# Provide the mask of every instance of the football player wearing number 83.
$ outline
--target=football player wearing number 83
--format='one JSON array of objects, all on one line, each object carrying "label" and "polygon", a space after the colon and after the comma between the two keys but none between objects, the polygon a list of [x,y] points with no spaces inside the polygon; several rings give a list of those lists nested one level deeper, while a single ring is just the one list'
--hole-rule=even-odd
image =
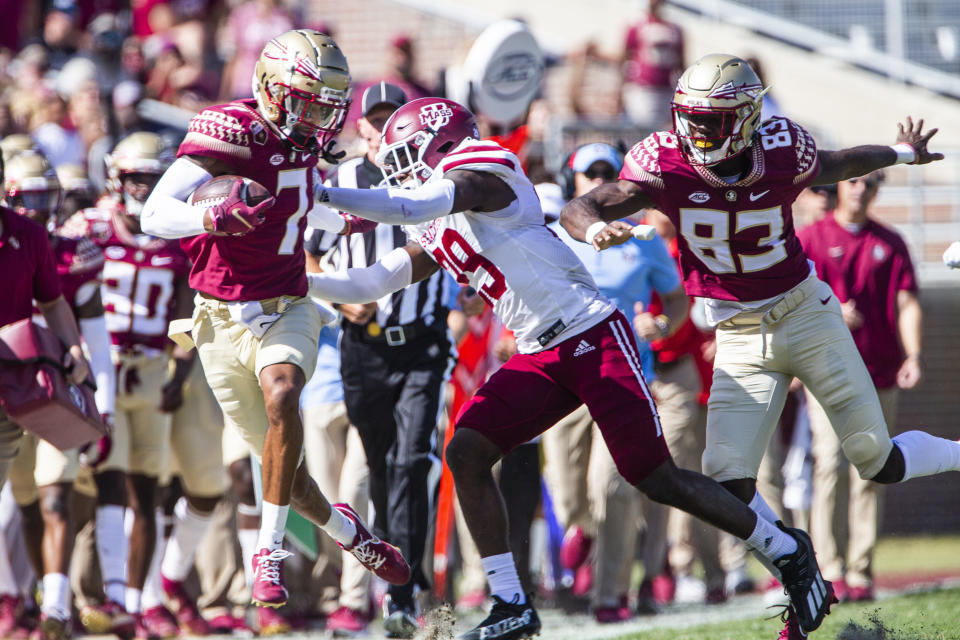
[{"label": "football player wearing number 83", "polygon": [[509,450],[537,436],[584,403],[590,409],[621,475],[654,500],[681,508],[751,543],[770,562],[779,562],[794,583],[804,576],[819,576],[807,537],[780,529],[761,517],[715,481],[698,473],[677,468],[670,457],[656,410],[641,371],[637,346],[629,322],[602,293],[573,251],[545,227],[540,202],[517,157],[495,143],[479,140],[474,115],[454,101],[423,97],[399,108],[385,125],[378,160],[388,184],[408,187],[400,189],[353,189],[318,187],[318,198],[336,208],[386,224],[403,225],[412,241],[369,267],[308,276],[312,295],[344,304],[375,300],[444,268],[462,284],[472,286],[516,336],[519,352],[494,373],[462,410],[445,453],[470,532],[479,549],[495,602],[489,616],[460,640],[512,640],[536,634],[541,629],[537,614],[521,588],[508,542],[504,503],[490,469]]},{"label": "football player wearing number 83", "polygon": [[[626,240],[615,221],[641,208],[655,207],[667,214],[680,233],[681,261],[687,293],[706,298],[708,319],[717,325],[717,351],[709,405],[704,470],[754,509],[760,519],[774,524],[778,518],[755,490],[758,466],[780,414],[791,379],[797,376],[824,407],[848,457],[863,478],[890,484],[960,468],[960,444],[913,430],[890,439],[872,381],[842,318],[840,305],[829,287],[818,279],[794,232],[790,206],[804,187],[836,183],[896,164],[924,164],[944,158],[926,147],[936,128],[923,133],[923,121],[901,124],[894,146],[866,145],[834,151],[817,150],[813,138],[798,125],[784,118],[773,118],[758,125],[764,88],[746,62],[730,55],[712,54],[697,61],[682,74],[672,103],[674,131],[655,133],[637,144],[627,156],[619,182],[605,185],[567,204],[560,221],[573,236],[600,250]],[[784,581],[792,600],[783,637],[799,638],[819,624],[832,596],[815,581],[793,590],[784,570]]]},{"label": "football player wearing number 83", "polygon": [[[350,76],[346,59],[331,37],[305,28],[280,34],[266,45],[256,65],[253,80],[254,98],[207,108],[193,118],[173,164],[160,179],[144,206],[140,222],[145,233],[178,239],[193,264],[188,284],[198,292],[193,318],[183,324],[171,323],[170,336],[188,348],[196,345],[204,373],[226,419],[238,428],[254,454],[263,460],[263,503],[260,533],[254,558],[252,600],[261,606],[282,607],[288,597],[280,564],[289,554],[281,548],[290,505],[322,529],[381,578],[401,585],[409,580],[409,567],[397,549],[369,534],[359,516],[347,505],[330,505],[307,473],[303,460],[303,429],[299,413],[300,392],[314,370],[322,321],[319,310],[307,297],[303,237],[307,223],[339,233],[346,223],[334,212],[314,205],[313,192],[319,158],[337,160],[330,147],[341,129],[349,103]],[[220,205],[208,208],[186,203],[198,186],[219,175],[236,175],[259,182],[274,196],[257,205],[247,205],[236,188]]]}]

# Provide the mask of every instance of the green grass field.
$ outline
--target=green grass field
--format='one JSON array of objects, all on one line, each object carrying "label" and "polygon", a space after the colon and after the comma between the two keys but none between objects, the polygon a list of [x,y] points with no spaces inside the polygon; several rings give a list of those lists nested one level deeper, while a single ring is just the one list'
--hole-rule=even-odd
[{"label": "green grass field", "polygon": [[[826,619],[820,629],[810,636],[819,640],[835,639],[840,640],[955,640],[960,638],[960,587],[932,592],[894,597],[871,603],[839,605]],[[748,620],[699,626],[686,629],[660,629],[620,636],[616,640],[774,640],[783,626],[779,619],[767,620]]]}]

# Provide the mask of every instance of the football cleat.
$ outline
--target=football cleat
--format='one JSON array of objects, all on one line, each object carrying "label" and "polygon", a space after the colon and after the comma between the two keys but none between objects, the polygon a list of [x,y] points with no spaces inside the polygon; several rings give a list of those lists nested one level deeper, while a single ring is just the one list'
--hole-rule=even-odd
[{"label": "football cleat", "polygon": [[777,640],[805,640],[808,636],[802,629],[799,624],[797,615],[792,605],[788,605],[781,618],[785,624],[784,628],[780,633]]},{"label": "football cleat", "polygon": [[162,605],[146,608],[142,613],[135,616],[136,623],[135,632],[135,638],[154,640],[159,639],[164,640],[179,636],[179,628],[176,621],[171,612]]},{"label": "football cleat", "polygon": [[294,555],[282,549],[271,550],[263,547],[252,559],[254,575],[254,581],[252,589],[252,603],[264,607],[280,607],[287,603],[288,592],[285,586],[281,564],[283,560]]},{"label": "football cleat", "polygon": [[8,594],[5,594],[0,597],[0,637],[4,638],[9,637],[12,632],[16,629],[19,618],[24,609],[24,601],[22,597]]},{"label": "football cleat", "polygon": [[273,608],[257,608],[258,628],[259,636],[271,636],[289,633],[292,629],[292,625],[285,615]]},{"label": "football cleat", "polygon": [[127,612],[123,605],[108,599],[104,604],[96,606],[89,605],[82,607],[78,616],[84,629],[91,634],[105,634],[110,633],[122,637],[130,637],[133,633],[135,626],[134,617]]},{"label": "football cleat", "polygon": [[336,637],[349,637],[363,633],[367,628],[369,621],[369,617],[365,612],[342,606],[328,616],[325,629]]},{"label": "football cleat", "polygon": [[161,580],[163,592],[169,601],[175,604],[174,614],[181,629],[186,633],[193,636],[201,636],[210,634],[210,628],[207,622],[200,613],[195,601],[190,597],[181,581],[170,580],[161,574]]},{"label": "football cleat", "polygon": [[571,570],[576,570],[587,561],[593,540],[588,536],[580,526],[573,526],[568,529],[561,544],[560,553],[560,563],[563,568]]},{"label": "football cleat", "polygon": [[818,628],[829,611],[831,604],[836,600],[831,582],[823,580],[818,566],[811,541],[807,533],[799,529],[787,527],[778,520],[777,525],[786,533],[797,541],[797,550],[774,560],[774,564],[781,573],[782,581],[802,631],[808,633]]},{"label": "football cleat", "polygon": [[366,568],[372,572],[378,577],[390,583],[400,585],[406,584],[410,579],[410,568],[399,549],[373,535],[368,531],[359,515],[347,504],[339,503],[332,506],[355,523],[357,533],[351,545],[346,546],[338,542],[339,546],[353,555]]},{"label": "football cleat", "polygon": [[534,636],[540,633],[541,623],[537,614],[530,601],[520,604],[512,602],[508,603],[496,595],[492,596],[494,602],[490,614],[478,626],[462,635],[458,636],[457,640],[517,640]]},{"label": "football cleat", "polygon": [[44,613],[42,613],[40,619],[40,624],[36,631],[39,631],[39,637],[45,640],[64,640],[71,636],[72,628],[70,617],[62,618]]}]

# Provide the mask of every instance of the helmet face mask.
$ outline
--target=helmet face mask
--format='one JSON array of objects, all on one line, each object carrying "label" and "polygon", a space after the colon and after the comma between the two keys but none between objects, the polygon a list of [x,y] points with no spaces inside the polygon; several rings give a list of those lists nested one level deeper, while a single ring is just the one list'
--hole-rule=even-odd
[{"label": "helmet face mask", "polygon": [[253,77],[253,93],[257,101],[259,111],[294,147],[313,150],[317,144],[322,148],[341,131],[351,102],[349,97],[350,77],[346,59],[332,38],[315,31],[303,29],[286,32],[268,42],[258,60]]},{"label": "helmet face mask", "polygon": [[480,138],[475,116],[466,108],[453,101],[437,98],[420,98],[399,107],[384,125],[381,145],[375,160],[384,175],[383,184],[390,187],[416,188],[429,179],[444,156],[467,138]]},{"label": "helmet face mask", "polygon": [[711,166],[737,156],[749,147],[759,120],[762,106],[762,96],[766,92],[755,72],[742,59],[722,54],[712,54],[700,59],[685,71],[680,79],[671,105],[674,128],[684,157],[693,165]]},{"label": "helmet face mask", "polygon": [[[108,172],[108,186],[111,191],[121,196],[125,206],[123,212],[134,217],[139,217],[143,205],[159,178],[173,162],[173,152],[159,135],[148,132],[138,132],[130,135],[119,142],[105,159]],[[133,183],[129,188],[127,183]]]}]

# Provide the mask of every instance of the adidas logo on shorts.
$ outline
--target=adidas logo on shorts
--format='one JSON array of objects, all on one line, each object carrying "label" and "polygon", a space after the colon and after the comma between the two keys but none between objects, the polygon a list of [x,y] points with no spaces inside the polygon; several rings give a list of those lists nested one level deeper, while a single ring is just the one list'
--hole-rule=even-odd
[{"label": "adidas logo on shorts", "polygon": [[577,357],[589,352],[595,350],[596,347],[589,344],[584,340],[581,340],[573,354],[574,357]]}]

